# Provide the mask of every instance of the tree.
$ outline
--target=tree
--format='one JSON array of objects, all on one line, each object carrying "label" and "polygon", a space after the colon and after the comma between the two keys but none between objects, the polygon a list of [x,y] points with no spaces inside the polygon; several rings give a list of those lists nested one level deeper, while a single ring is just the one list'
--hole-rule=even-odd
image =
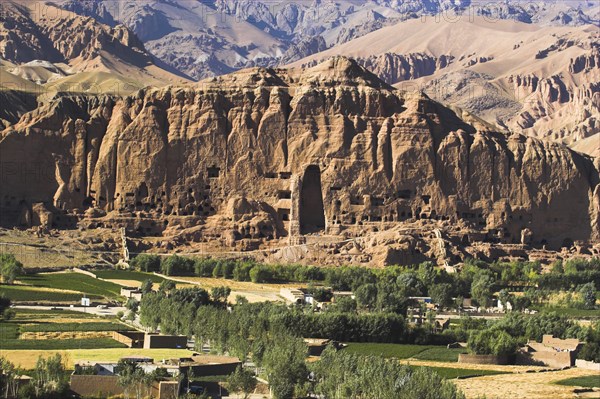
[{"label": "tree", "polygon": [[140,303],[137,299],[133,298],[129,298],[126,303],[125,306],[126,308],[132,312],[136,312],[137,311],[140,304]]},{"label": "tree", "polygon": [[169,292],[175,289],[176,287],[176,283],[172,280],[164,280],[160,283],[159,287],[159,291],[165,293]]},{"label": "tree", "polygon": [[178,256],[179,255],[173,255],[162,259],[160,267],[162,272],[163,273],[169,276],[176,275],[182,275],[191,274],[194,270],[194,262],[190,259]]},{"label": "tree", "polygon": [[34,388],[36,397],[51,397],[56,395],[59,397],[66,392],[68,385],[66,378],[65,368],[63,362],[62,356],[58,353],[48,358],[39,357],[33,370],[31,384]]},{"label": "tree", "polygon": [[506,313],[507,308],[507,304],[510,303],[512,307],[513,306],[515,305],[514,302],[514,296],[506,289],[502,289],[498,294],[498,299],[499,301],[503,306]]},{"label": "tree", "polygon": [[21,262],[17,261],[13,254],[0,254],[0,273],[2,277],[2,282],[6,284],[13,284],[13,283],[17,276],[22,275],[24,272],[23,266]]},{"label": "tree", "polygon": [[231,292],[231,287],[222,286],[220,287],[213,287],[211,290],[211,294],[212,300],[218,303],[226,302]]},{"label": "tree", "polygon": [[467,345],[470,350],[476,354],[481,355],[509,355],[514,354],[518,347],[518,343],[515,338],[514,338],[505,331],[500,329],[485,329],[487,330],[474,331],[470,334]]},{"label": "tree", "polygon": [[377,287],[373,284],[365,284],[358,287],[355,291],[355,296],[357,304],[361,307],[371,309],[375,308],[377,301]]},{"label": "tree", "polygon": [[319,397],[336,399],[343,398],[368,398],[387,399],[410,398],[463,399],[466,397],[450,381],[442,379],[436,372],[429,368],[421,367],[413,369],[407,365],[377,356],[363,356],[342,351],[337,351],[332,347],[328,347],[323,353],[320,360],[310,365],[314,375],[314,393]]},{"label": "tree", "polygon": [[7,320],[11,318],[13,314],[10,307],[11,307],[11,300],[4,295],[4,293],[0,293],[0,320]]},{"label": "tree", "polygon": [[129,399],[130,395],[130,392],[133,391],[136,399],[140,399],[144,397],[148,390],[148,388],[152,381],[153,376],[145,373],[143,369],[141,369],[138,363],[126,360],[120,360],[115,368],[115,372],[118,376],[118,383],[124,388],[124,396]]},{"label": "tree", "polygon": [[479,305],[483,307],[490,307],[492,303],[493,295],[494,278],[489,271],[485,270],[480,270],[475,274],[471,288],[471,293],[472,297],[476,300]]},{"label": "tree", "polygon": [[227,380],[228,388],[233,392],[242,392],[244,395],[244,399],[247,399],[251,393],[256,389],[257,382],[252,371],[244,369],[240,366],[238,366],[234,373],[229,376]]},{"label": "tree", "polygon": [[431,298],[433,302],[437,304],[443,309],[452,306],[452,286],[446,282],[441,284],[435,284],[430,287],[429,292]]},{"label": "tree", "polygon": [[268,377],[269,384],[272,394],[275,399],[286,399],[294,397],[297,386],[304,383],[307,379],[308,373],[305,360],[307,353],[307,347],[303,340],[289,335],[289,333],[282,333],[275,336],[273,340],[267,344],[267,348],[263,359],[263,363]]},{"label": "tree", "polygon": [[596,291],[594,283],[590,282],[579,287],[579,291],[582,299],[584,309],[594,309],[596,302]]},{"label": "tree", "polygon": [[127,320],[132,322],[134,321],[136,317],[136,313],[133,311],[129,311],[127,315]]},{"label": "tree", "polygon": [[152,291],[153,289],[153,282],[151,279],[147,279],[143,281],[140,287],[140,289],[144,295]]},{"label": "tree", "polygon": [[17,396],[19,385],[19,377],[23,372],[12,363],[5,358],[0,356],[0,393],[6,398],[10,397],[15,399]]},{"label": "tree", "polygon": [[160,271],[160,267],[161,263],[160,257],[156,255],[146,254],[139,254],[130,261],[130,266],[135,269],[145,272],[156,272]]}]

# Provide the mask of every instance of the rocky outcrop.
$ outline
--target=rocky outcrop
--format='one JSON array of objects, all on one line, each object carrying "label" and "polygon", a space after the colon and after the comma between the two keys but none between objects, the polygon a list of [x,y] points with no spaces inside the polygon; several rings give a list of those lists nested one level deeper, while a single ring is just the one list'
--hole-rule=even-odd
[{"label": "rocky outcrop", "polygon": [[[18,224],[22,208],[42,203],[55,214],[51,220],[55,227],[92,226],[125,226],[131,234],[149,235],[184,229],[192,240],[215,240],[233,245],[241,240],[268,240],[293,235],[332,234],[338,236],[376,230],[385,231],[416,220],[459,223],[478,231],[482,240],[520,243],[523,229],[529,229],[528,242],[556,248],[575,241],[588,242],[598,239],[598,172],[591,160],[562,146],[516,135],[507,138],[482,125],[468,125],[450,110],[422,95],[407,95],[394,90],[349,59],[336,58],[309,70],[254,69],[202,82],[199,87],[146,89],[127,97],[95,96],[63,96],[38,107],[0,134],[0,157],[11,169],[0,188],[0,212],[4,226]],[[420,246],[408,241],[407,247],[416,252]]]},{"label": "rocky outcrop", "polygon": [[151,63],[151,56],[145,51],[143,43],[124,26],[120,25],[111,28],[98,22],[90,17],[84,17],[41,3],[27,3],[23,5],[10,1],[1,3],[3,17],[0,21],[0,56],[9,61],[17,63],[23,63],[35,60],[43,60],[51,62],[66,62],[78,58],[83,61],[88,61],[98,57],[101,51],[116,54],[135,63]]}]

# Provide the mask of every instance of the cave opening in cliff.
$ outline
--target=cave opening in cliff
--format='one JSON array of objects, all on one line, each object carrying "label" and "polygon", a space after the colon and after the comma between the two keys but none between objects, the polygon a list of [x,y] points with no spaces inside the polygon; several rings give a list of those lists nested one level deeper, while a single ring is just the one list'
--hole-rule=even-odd
[{"label": "cave opening in cliff", "polygon": [[325,226],[325,220],[321,181],[321,174],[319,168],[315,165],[309,165],[306,170],[302,182],[300,197],[300,210],[299,214],[301,233],[303,234],[312,233],[324,230]]}]

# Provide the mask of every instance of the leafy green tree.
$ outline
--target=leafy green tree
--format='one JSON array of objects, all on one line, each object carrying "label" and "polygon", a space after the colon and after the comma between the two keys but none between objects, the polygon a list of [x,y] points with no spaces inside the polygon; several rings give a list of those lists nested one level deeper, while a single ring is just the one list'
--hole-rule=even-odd
[{"label": "leafy green tree", "polygon": [[132,312],[136,312],[137,311],[140,304],[140,303],[137,299],[133,298],[129,298],[126,303],[125,306],[128,310]]},{"label": "leafy green tree", "polygon": [[249,273],[251,281],[255,283],[261,283],[268,282],[272,279],[272,275],[268,267],[264,265],[256,265],[251,269]]},{"label": "leafy green tree", "polygon": [[124,391],[124,395],[126,398],[130,398],[132,393],[136,399],[141,399],[148,394],[150,384],[152,383],[153,375],[145,373],[138,363],[126,360],[120,360],[115,368],[115,371],[118,376],[118,384],[122,386]]},{"label": "leafy green tree", "polygon": [[327,311],[332,311],[344,313],[355,313],[357,309],[357,304],[356,300],[350,297],[346,296],[342,296],[335,298],[335,302],[331,306],[327,307]]},{"label": "leafy green tree", "polygon": [[4,293],[0,293],[0,320],[7,320],[11,318],[12,318],[13,312],[11,312],[11,300],[4,295]]},{"label": "leafy green tree", "polygon": [[66,394],[68,386],[62,355],[58,354],[45,358],[39,357],[33,370],[31,384],[34,388],[35,394],[37,398],[56,397],[64,397],[60,395]]},{"label": "leafy green tree", "polygon": [[483,307],[490,307],[492,303],[493,296],[494,278],[490,272],[486,270],[481,270],[475,274],[471,287],[471,293],[472,297],[476,300],[479,305]]},{"label": "leafy green tree", "polygon": [[437,304],[443,309],[452,306],[452,288],[451,284],[445,283],[439,284],[433,284],[429,289],[430,298],[431,297],[433,302]]},{"label": "leafy green tree", "polygon": [[211,277],[216,264],[216,260],[209,258],[201,258],[195,260],[194,265],[194,269],[195,275],[202,277]]},{"label": "leafy green tree", "polygon": [[275,399],[286,399],[294,397],[298,385],[302,385],[307,380],[308,372],[305,360],[307,353],[307,347],[302,339],[293,337],[288,334],[277,334],[268,346],[263,359],[263,363],[267,376],[272,394]]},{"label": "leafy green tree", "polygon": [[163,293],[166,293],[171,291],[175,289],[176,288],[176,284],[175,281],[171,280],[166,280],[166,279],[162,281],[159,286],[159,291]]},{"label": "leafy green tree", "polygon": [[231,292],[231,288],[226,286],[222,286],[218,287],[213,287],[211,290],[211,294],[212,300],[218,303],[225,303]]},{"label": "leafy green tree", "polygon": [[0,273],[2,278],[2,282],[6,284],[13,284],[15,279],[20,275],[24,274],[23,264],[16,259],[13,254],[0,254]]},{"label": "leafy green tree", "polygon": [[579,290],[583,304],[584,309],[594,309],[597,299],[596,295],[596,291],[594,283],[590,282],[579,287]]},{"label": "leafy green tree", "polygon": [[18,391],[19,387],[19,378],[22,373],[23,375],[23,370],[18,368],[4,357],[0,357],[0,395],[6,398],[17,398]]},{"label": "leafy green tree", "polygon": [[375,308],[377,301],[377,288],[375,284],[364,284],[357,288],[354,292],[357,304],[361,307],[371,309]]},{"label": "leafy green tree", "polygon": [[139,254],[130,261],[130,266],[135,269],[145,272],[156,272],[160,271],[160,267],[161,263],[160,257],[156,255],[146,254]]},{"label": "leafy green tree", "polygon": [[173,255],[166,258],[163,258],[161,262],[161,269],[162,273],[169,276],[182,275],[192,274],[194,270],[194,262],[190,259],[178,256],[179,255]]},{"label": "leafy green tree", "polygon": [[314,375],[314,393],[319,397],[335,399],[354,398],[368,398],[387,399],[410,398],[461,399],[466,398],[450,381],[444,380],[434,371],[424,367],[415,369],[397,362],[377,356],[362,356],[341,351],[336,351],[333,347],[329,347],[323,353],[320,360],[310,365]]},{"label": "leafy green tree", "polygon": [[153,288],[153,281],[150,279],[148,279],[143,281],[140,287],[140,289],[144,295],[145,294],[152,292]]},{"label": "leafy green tree", "polygon": [[233,392],[239,393],[239,392],[243,393],[243,398],[248,399],[249,395],[256,389],[257,382],[252,371],[244,369],[240,366],[238,366],[234,373],[231,374],[227,379],[228,389]]},{"label": "leafy green tree", "polygon": [[518,343],[515,338],[510,335],[505,331],[498,329],[485,329],[487,330],[476,331],[472,332],[468,340],[467,345],[470,350],[476,354],[483,355],[509,355],[515,353],[518,347]]}]

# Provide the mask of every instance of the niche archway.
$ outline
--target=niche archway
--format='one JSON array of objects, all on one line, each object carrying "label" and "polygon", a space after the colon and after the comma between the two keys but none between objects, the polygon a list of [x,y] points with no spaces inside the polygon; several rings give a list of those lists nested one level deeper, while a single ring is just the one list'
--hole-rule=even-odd
[{"label": "niche archway", "polygon": [[302,234],[314,233],[325,229],[325,219],[322,193],[320,169],[315,165],[310,165],[305,170],[301,185],[299,214],[300,228]]}]

